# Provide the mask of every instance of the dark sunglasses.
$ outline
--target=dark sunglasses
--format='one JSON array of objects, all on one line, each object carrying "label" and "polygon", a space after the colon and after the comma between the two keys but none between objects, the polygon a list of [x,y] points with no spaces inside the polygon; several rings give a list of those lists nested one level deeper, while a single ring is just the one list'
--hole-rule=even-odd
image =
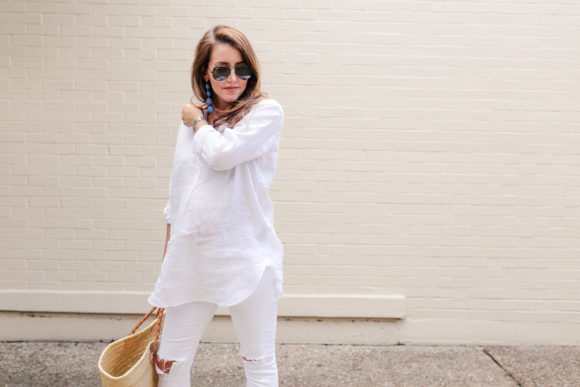
[{"label": "dark sunglasses", "polygon": [[252,72],[250,66],[246,65],[242,65],[238,66],[229,67],[225,66],[217,66],[211,71],[213,78],[217,81],[222,81],[226,79],[230,76],[232,67],[235,71],[235,75],[239,78],[243,80],[248,80],[251,76]]}]

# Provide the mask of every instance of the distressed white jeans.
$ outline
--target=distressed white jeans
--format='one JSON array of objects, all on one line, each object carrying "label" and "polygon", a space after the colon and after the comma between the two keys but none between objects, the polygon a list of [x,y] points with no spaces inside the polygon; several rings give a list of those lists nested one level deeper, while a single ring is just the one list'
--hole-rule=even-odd
[{"label": "distressed white jeans", "polygon": [[[277,316],[277,301],[272,268],[267,267],[259,285],[252,295],[240,303],[229,307],[230,314],[240,343],[240,355],[244,365],[246,380],[246,386],[262,386],[267,387],[278,386],[278,375],[275,352],[275,343]],[[201,337],[214,316],[218,306],[212,303],[204,302],[192,302],[184,304],[165,308],[166,314],[157,357],[165,362],[174,361],[167,373],[156,367],[159,378],[159,387],[189,387],[191,368]]]}]

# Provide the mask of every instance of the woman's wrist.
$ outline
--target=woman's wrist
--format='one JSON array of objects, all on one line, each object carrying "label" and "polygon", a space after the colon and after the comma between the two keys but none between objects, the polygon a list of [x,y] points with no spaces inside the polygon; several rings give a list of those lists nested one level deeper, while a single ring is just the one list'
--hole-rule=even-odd
[{"label": "woman's wrist", "polygon": [[[198,125],[200,128],[203,124],[204,121],[207,125],[207,123],[206,119],[202,116],[194,120],[193,125],[192,124],[194,132],[197,132],[198,128]],[[202,123],[202,125],[199,124]]]}]

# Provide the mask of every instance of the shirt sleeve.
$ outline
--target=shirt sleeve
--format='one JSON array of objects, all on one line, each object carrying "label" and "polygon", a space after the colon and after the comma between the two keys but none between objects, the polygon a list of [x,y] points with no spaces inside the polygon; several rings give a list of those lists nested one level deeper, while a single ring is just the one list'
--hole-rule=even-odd
[{"label": "shirt sleeve", "polygon": [[173,177],[175,165],[175,161],[177,153],[177,149],[179,142],[179,132],[184,121],[181,121],[177,136],[172,165],[172,170],[170,176],[168,190],[168,199],[164,208],[163,211],[164,218],[167,224],[171,224],[172,209],[171,202],[172,195]]},{"label": "shirt sleeve", "polygon": [[167,224],[171,224],[171,207],[170,200],[168,200],[164,208],[163,212],[164,218]]},{"label": "shirt sleeve", "polygon": [[226,128],[222,134],[209,125],[203,125],[193,137],[193,152],[199,154],[204,161],[212,168],[218,170],[225,170],[230,169],[244,162],[258,158],[267,152],[272,146],[274,141],[278,141],[283,124],[284,116],[282,108],[275,100],[264,100],[259,103],[248,115],[232,128]]},{"label": "shirt sleeve", "polygon": [[172,214],[171,207],[172,186],[173,175],[173,171],[172,171],[169,182],[168,193],[168,199],[164,208],[163,211],[164,218],[167,224],[171,224],[171,212]]}]

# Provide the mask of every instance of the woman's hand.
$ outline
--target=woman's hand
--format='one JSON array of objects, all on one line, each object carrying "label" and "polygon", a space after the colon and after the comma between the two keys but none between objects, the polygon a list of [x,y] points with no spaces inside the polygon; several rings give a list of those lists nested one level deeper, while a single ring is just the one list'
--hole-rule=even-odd
[{"label": "woman's hand", "polygon": [[187,104],[183,106],[182,113],[182,119],[185,126],[192,126],[194,120],[197,118],[201,117],[203,114],[201,110],[195,106],[191,104]]}]

